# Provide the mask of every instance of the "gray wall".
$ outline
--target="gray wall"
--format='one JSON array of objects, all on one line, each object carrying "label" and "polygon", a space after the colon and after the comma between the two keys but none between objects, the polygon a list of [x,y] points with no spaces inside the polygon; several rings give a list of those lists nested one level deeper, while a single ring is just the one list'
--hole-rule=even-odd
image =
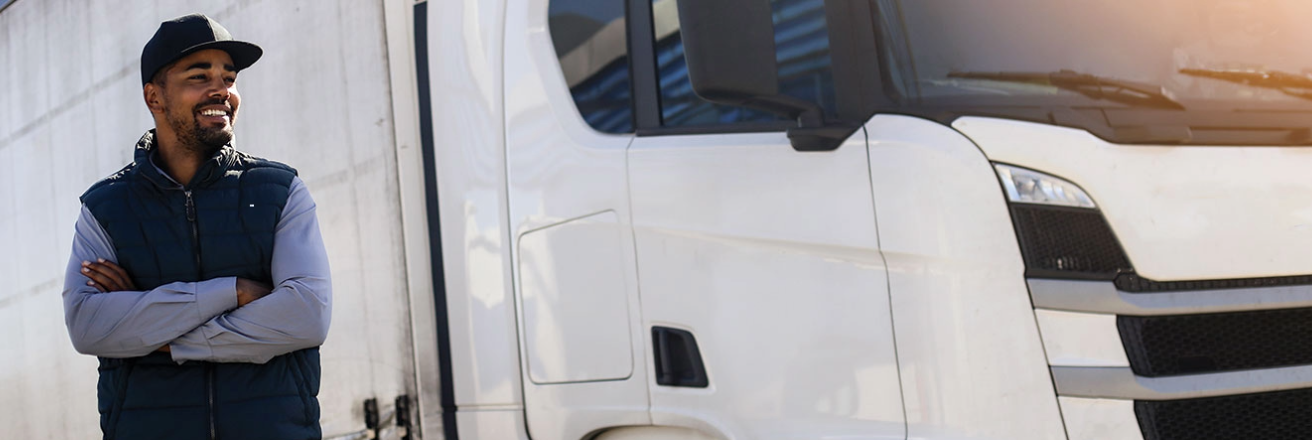
[{"label": "gray wall", "polygon": [[43,439],[98,438],[95,398],[96,360],[74,352],[63,325],[60,291],[82,190],[130,161],[133,143],[154,124],[142,102],[138,71],[140,50],[162,20],[198,11],[220,20],[237,38],[263,45],[265,57],[238,77],[244,103],[237,124],[237,148],[297,167],[315,199],[333,270],[335,299],[332,331],[323,350],[323,422],[326,436],[364,428],[359,402],[373,396],[385,403],[412,388],[413,373],[395,141],[383,4],[376,0],[227,0],[223,1],[69,0],[17,0],[0,12],[0,250],[0,391],[0,429],[4,438]]}]

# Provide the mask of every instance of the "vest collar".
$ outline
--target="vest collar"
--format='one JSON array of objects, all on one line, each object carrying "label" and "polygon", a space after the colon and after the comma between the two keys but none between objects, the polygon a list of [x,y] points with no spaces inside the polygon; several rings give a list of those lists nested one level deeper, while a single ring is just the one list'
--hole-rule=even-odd
[{"label": "vest collar", "polygon": [[[155,130],[151,129],[146,132],[137,143],[134,154],[135,170],[147,180],[156,186],[162,188],[173,188],[177,186],[170,177],[163,174],[151,161],[151,157],[158,157],[158,152],[155,146]],[[212,156],[202,163],[191,181],[184,186],[188,188],[204,187],[217,181],[223,177],[229,169],[235,165],[238,158],[236,150],[229,144],[219,149]]]}]

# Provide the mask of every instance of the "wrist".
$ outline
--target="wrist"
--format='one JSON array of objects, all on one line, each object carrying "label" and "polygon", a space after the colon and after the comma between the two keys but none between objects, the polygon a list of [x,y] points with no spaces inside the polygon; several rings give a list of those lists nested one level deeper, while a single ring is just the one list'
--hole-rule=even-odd
[{"label": "wrist", "polygon": [[259,299],[267,295],[271,292],[271,287],[255,281],[241,278],[237,278],[236,283],[236,287],[238,306],[243,306],[251,302]]},{"label": "wrist", "polygon": [[236,298],[237,306],[243,306],[246,302],[246,298],[243,292],[243,285],[240,278],[234,277],[234,285],[233,290]]}]

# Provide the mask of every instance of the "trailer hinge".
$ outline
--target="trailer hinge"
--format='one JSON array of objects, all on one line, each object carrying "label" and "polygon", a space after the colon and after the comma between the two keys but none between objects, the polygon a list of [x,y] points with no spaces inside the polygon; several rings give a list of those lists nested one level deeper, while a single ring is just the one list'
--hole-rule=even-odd
[{"label": "trailer hinge", "polygon": [[401,395],[396,397],[395,402],[395,420],[400,436],[400,440],[413,440],[412,432],[413,430],[413,420],[411,412],[411,403],[408,395]]},{"label": "trailer hinge", "polygon": [[376,439],[380,438],[381,431],[381,427],[379,410],[376,399],[371,398],[364,401],[364,416],[366,428],[372,431],[372,439]]}]

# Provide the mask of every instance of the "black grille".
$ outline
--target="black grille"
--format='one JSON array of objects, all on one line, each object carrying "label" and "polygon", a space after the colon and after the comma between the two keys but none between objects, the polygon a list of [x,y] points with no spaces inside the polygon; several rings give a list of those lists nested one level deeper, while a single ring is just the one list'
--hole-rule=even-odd
[{"label": "black grille", "polygon": [[1047,278],[1112,280],[1118,290],[1134,293],[1149,293],[1179,291],[1278,287],[1312,285],[1312,275],[1254,278],[1176,281],[1155,281],[1137,275],[1107,222],[1099,211],[1090,209],[1012,203],[1011,211],[1026,266],[1026,277]]},{"label": "black grille", "polygon": [[1076,278],[1112,280],[1119,272],[1132,270],[1130,264],[1108,224],[1097,210],[1036,205],[1012,204],[1011,211],[1029,277],[1052,278]]},{"label": "black grille", "polygon": [[1195,315],[1160,316],[1152,317],[1118,316],[1118,326],[1132,369],[1137,375],[1150,377],[1312,364],[1312,308]]},{"label": "black grille", "polygon": [[1123,273],[1115,277],[1115,285],[1119,290],[1128,292],[1145,293],[1196,290],[1205,290],[1276,287],[1304,285],[1312,285],[1312,275],[1258,278],[1159,282],[1140,277],[1132,273]]},{"label": "black grille", "polygon": [[1288,391],[1170,401],[1135,401],[1135,412],[1145,440],[1224,440],[1247,439],[1276,440],[1303,440],[1312,438],[1312,388]]}]

